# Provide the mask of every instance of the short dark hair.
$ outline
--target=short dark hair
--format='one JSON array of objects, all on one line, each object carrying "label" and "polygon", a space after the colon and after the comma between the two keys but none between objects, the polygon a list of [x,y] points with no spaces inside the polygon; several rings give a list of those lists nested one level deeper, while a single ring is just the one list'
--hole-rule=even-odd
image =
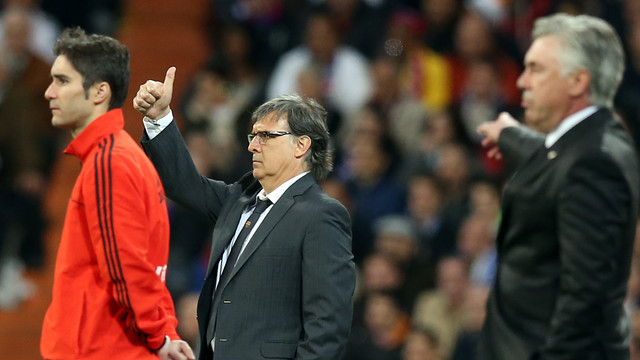
[{"label": "short dark hair", "polygon": [[83,76],[83,88],[87,91],[93,84],[104,81],[109,84],[112,94],[109,105],[109,110],[122,107],[126,98],[128,90],[130,73],[129,67],[130,55],[127,47],[115,39],[107,36],[94,34],[87,34],[82,28],[66,28],[58,38],[54,46],[54,53],[58,56],[64,55],[78,72]]},{"label": "short dark hair", "polygon": [[332,156],[333,150],[330,146],[330,135],[327,128],[327,112],[323,106],[313,99],[303,97],[293,94],[282,95],[266,102],[255,110],[252,116],[252,123],[272,115],[277,119],[286,118],[289,127],[289,131],[295,136],[310,136],[311,142],[310,152],[306,155],[305,160],[312,175],[316,181],[324,180],[333,168],[333,161]]}]

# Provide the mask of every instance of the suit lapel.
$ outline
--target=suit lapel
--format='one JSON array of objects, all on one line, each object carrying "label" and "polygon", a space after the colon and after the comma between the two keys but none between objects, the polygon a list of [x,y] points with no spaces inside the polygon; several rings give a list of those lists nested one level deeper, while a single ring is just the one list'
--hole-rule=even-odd
[{"label": "suit lapel", "polygon": [[269,234],[290,209],[296,201],[295,197],[305,192],[311,186],[315,183],[315,182],[309,173],[300,179],[289,188],[273,206],[249,241],[244,250],[240,255],[227,283],[230,283],[235,275],[240,271],[245,264],[267,238]]},{"label": "suit lapel", "polygon": [[613,118],[612,113],[607,109],[600,109],[576,125],[562,136],[558,140],[550,149],[555,151],[559,154],[563,154],[570,148],[576,146],[576,144],[580,144],[588,134],[592,132],[594,128],[601,127],[607,121]]},{"label": "suit lapel", "polygon": [[231,275],[230,279],[235,275],[267,237],[267,236],[294,203],[294,199],[290,197],[285,198],[283,197],[276,203],[267,215],[251,238],[244,250],[240,255]]},{"label": "suit lapel", "polygon": [[218,263],[225,249],[226,249],[235,233],[239,221],[244,209],[255,198],[255,195],[251,196],[243,193],[226,214],[218,220],[218,221],[225,226],[216,226],[212,238],[212,247],[207,272],[207,276],[209,276]]}]

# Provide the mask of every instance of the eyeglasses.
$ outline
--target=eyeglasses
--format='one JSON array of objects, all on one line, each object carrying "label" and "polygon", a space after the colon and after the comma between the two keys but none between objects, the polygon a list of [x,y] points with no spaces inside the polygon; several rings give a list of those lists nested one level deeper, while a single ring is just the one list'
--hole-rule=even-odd
[{"label": "eyeglasses", "polygon": [[250,145],[255,137],[259,138],[258,139],[258,143],[262,145],[266,143],[268,139],[286,135],[289,135],[293,133],[286,131],[259,131],[259,132],[247,134],[247,138]]}]

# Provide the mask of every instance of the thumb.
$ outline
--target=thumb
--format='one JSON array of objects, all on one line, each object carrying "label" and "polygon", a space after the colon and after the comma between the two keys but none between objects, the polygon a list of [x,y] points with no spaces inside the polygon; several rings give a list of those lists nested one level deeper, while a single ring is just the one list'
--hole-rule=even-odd
[{"label": "thumb", "polygon": [[167,70],[166,75],[164,81],[164,86],[167,90],[172,91],[175,78],[176,69],[177,68],[172,66]]}]

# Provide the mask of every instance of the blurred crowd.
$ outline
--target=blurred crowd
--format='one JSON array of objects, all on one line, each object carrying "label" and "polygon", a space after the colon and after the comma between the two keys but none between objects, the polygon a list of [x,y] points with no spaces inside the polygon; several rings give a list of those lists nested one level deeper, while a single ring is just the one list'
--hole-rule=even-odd
[{"label": "blurred crowd", "polygon": [[68,26],[81,26],[93,32],[107,33],[114,31],[117,25],[120,8],[118,0],[97,1],[92,5],[80,0],[65,1],[59,0],[5,0],[1,2],[0,25],[0,310],[11,310],[35,293],[35,287],[23,275],[26,268],[40,269],[44,266],[45,256],[43,237],[47,224],[43,211],[43,198],[48,188],[52,166],[68,141],[67,135],[53,128],[50,123],[51,115],[44,93],[49,83],[50,66],[55,57],[53,53],[53,45],[61,29]]},{"label": "blurred crowd", "polygon": [[[265,100],[292,91],[318,100],[328,110],[328,124],[333,140],[335,170],[321,186],[346,206],[352,217],[353,251],[358,271],[358,287],[354,298],[355,314],[345,360],[473,360],[489,288],[493,280],[497,256],[494,242],[500,218],[500,194],[507,175],[502,163],[488,158],[475,130],[480,122],[493,119],[504,110],[520,117],[520,94],[516,86],[534,19],[555,12],[594,14],[610,22],[623,38],[628,64],[615,104],[617,113],[638,142],[640,138],[640,0],[211,0],[209,31],[213,52],[177,103],[183,134],[199,171],[210,177],[232,182],[251,169],[250,153],[245,149],[251,111]],[[0,309],[11,310],[34,291],[20,275],[24,267],[43,266],[42,233],[46,225],[41,208],[51,166],[66,140],[49,126],[50,114],[42,95],[47,85],[52,44],[61,27],[79,25],[92,32],[114,34],[123,5],[118,1],[78,2],[73,16],[66,1],[4,0],[0,21]],[[171,246],[167,284],[177,305],[182,338],[196,339],[195,306],[208,258],[212,226],[171,203]],[[640,253],[635,253],[627,305],[634,337],[631,343],[634,359],[640,359]]]}]

